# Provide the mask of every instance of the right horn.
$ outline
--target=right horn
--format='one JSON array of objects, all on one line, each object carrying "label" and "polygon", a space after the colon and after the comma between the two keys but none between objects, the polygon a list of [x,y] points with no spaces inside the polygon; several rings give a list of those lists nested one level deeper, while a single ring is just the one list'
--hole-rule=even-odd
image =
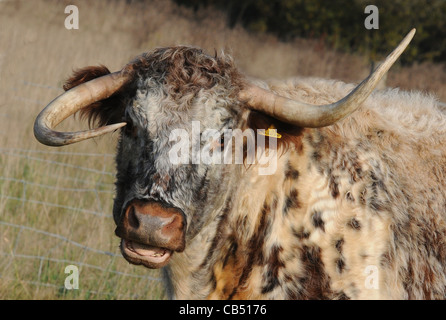
[{"label": "right horn", "polygon": [[55,131],[53,128],[68,117],[83,108],[97,101],[105,99],[109,97],[116,92],[125,84],[129,81],[129,75],[121,70],[89,81],[81,84],[67,91],[55,99],[42,110],[37,117],[34,124],[34,133],[37,140],[43,144],[51,146],[61,146],[100,136],[113,131],[127,124],[124,122],[113,124],[90,130],[74,132],[65,132]]},{"label": "right horn", "polygon": [[322,127],[331,125],[351,114],[363,103],[372,92],[382,78],[406,48],[412,39],[416,30],[412,29],[401,42],[379,67],[357,86],[352,92],[342,99],[334,103],[320,106],[308,104],[281,96],[257,86],[250,84],[240,91],[239,96],[241,100],[246,101],[247,105],[252,109],[266,114],[283,122],[302,127]]}]

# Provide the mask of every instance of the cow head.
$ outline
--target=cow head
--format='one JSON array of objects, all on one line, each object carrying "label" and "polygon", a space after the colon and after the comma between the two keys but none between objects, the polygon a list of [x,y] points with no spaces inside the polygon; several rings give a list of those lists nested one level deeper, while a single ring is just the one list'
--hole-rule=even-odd
[{"label": "cow head", "polygon": [[[35,123],[35,135],[40,142],[54,146],[65,145],[101,135],[121,128],[116,160],[117,168],[116,195],[114,203],[113,215],[117,226],[115,233],[121,238],[121,251],[129,262],[155,268],[165,266],[174,252],[181,252],[203,227],[215,218],[215,214],[224,209],[225,203],[233,193],[229,185],[234,186],[241,169],[235,164],[219,164],[193,159],[206,148],[208,154],[215,148],[225,151],[227,140],[224,133],[230,130],[273,124],[287,128],[285,134],[298,134],[295,128],[325,126],[330,125],[352,113],[368,96],[382,77],[405,48],[413,35],[413,30],[382,65],[345,98],[331,105],[315,106],[285,98],[251,84],[241,75],[228,56],[209,56],[200,49],[182,46],[158,49],[140,56],[117,73],[110,73],[106,67],[90,67],[77,71],[67,82],[64,88],[67,92],[55,99],[38,116]],[[94,124],[98,124],[99,128],[81,132],[58,132],[52,128],[78,110]],[[184,136],[178,138],[191,142],[182,149],[182,162],[173,161],[172,157],[177,156],[178,136],[172,137],[172,132],[180,132]],[[206,129],[212,129],[212,134],[206,135]]]}]

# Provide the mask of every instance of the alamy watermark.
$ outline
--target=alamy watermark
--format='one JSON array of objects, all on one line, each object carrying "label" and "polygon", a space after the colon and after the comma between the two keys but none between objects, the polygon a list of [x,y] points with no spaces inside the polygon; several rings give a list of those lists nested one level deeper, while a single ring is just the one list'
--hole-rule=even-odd
[{"label": "alamy watermark", "polygon": [[377,6],[373,5],[368,5],[367,7],[366,5],[364,12],[365,14],[369,14],[364,21],[364,25],[367,30],[375,29],[379,29],[379,11]]},{"label": "alamy watermark", "polygon": [[70,30],[75,29],[79,29],[79,10],[77,6],[75,5],[68,5],[67,7],[66,5],[64,12],[69,15],[65,18],[64,25],[66,29]]},{"label": "alamy watermark", "polygon": [[73,265],[67,265],[64,271],[65,274],[70,274],[65,278],[64,287],[68,290],[79,289],[79,271],[77,266]]},{"label": "alamy watermark", "polygon": [[[205,129],[201,134],[200,121],[192,121],[190,133],[185,129],[176,129],[172,130],[169,137],[169,141],[174,143],[168,153],[170,162],[175,165],[182,164],[197,164],[201,163],[206,164],[259,164],[259,175],[270,175],[274,174],[277,168],[277,140],[279,135],[275,129],[260,129],[256,132],[252,129],[247,129],[243,131],[239,129],[226,129],[221,132],[215,129]],[[268,145],[266,145],[266,139],[268,139]]]},{"label": "alamy watermark", "polygon": [[369,265],[364,269],[364,273],[366,276],[364,285],[366,289],[373,289],[378,290],[379,288],[379,270],[377,266],[375,265]]}]

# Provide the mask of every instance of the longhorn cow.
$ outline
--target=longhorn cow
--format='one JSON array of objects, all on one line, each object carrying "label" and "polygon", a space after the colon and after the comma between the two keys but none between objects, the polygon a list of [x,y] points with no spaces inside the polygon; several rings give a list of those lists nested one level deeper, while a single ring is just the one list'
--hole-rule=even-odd
[{"label": "longhorn cow", "polygon": [[[394,89],[372,91],[406,47],[414,35],[413,29],[401,43],[371,75],[357,86],[336,81],[311,78],[296,78],[285,81],[250,80],[237,69],[229,55],[211,56],[196,47],[181,46],[155,49],[138,57],[119,71],[112,73],[104,66],[84,68],[76,72],[64,85],[66,92],[49,104],[37,117],[34,130],[36,138],[46,145],[61,146],[99,136],[120,129],[116,160],[117,174],[113,214],[123,257],[131,263],[162,269],[167,291],[173,299],[444,299],[446,294],[446,150],[443,145],[446,135],[446,117],[435,98],[416,92],[405,92]],[[177,142],[170,134],[179,129],[191,139],[193,121],[200,123],[198,136],[202,137],[208,128],[222,136],[211,139],[212,145],[233,150],[238,147],[222,137],[225,130],[258,130],[275,128],[277,134],[269,137],[277,147],[276,171],[268,175],[259,175],[260,163],[212,163],[194,162],[188,154],[184,163],[171,163],[171,152]],[[77,111],[100,128],[79,132],[57,132],[53,127]],[[185,148],[203,150],[206,141]],[[262,149],[266,153],[271,147],[271,142]]]}]

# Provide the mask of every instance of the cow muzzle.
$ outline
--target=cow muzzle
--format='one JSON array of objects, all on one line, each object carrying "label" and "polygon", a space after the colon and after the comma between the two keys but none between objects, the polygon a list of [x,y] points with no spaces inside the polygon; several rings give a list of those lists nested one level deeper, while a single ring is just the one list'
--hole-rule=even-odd
[{"label": "cow muzzle", "polygon": [[167,207],[158,202],[139,200],[133,200],[128,205],[114,233],[122,239],[120,247],[123,255],[126,260],[133,264],[141,264],[149,268],[159,268],[165,266],[174,252],[182,252],[185,248],[185,231],[186,223],[183,212],[177,208]]}]

